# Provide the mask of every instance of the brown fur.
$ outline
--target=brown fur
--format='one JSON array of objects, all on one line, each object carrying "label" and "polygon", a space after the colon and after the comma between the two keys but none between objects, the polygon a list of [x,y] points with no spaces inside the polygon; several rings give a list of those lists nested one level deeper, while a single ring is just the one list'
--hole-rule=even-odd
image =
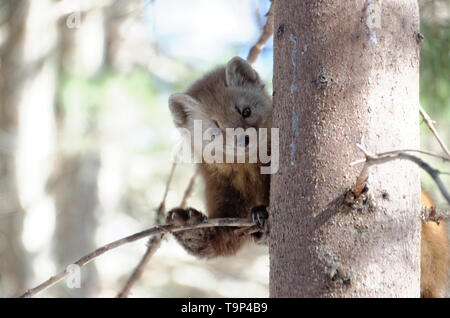
[{"label": "brown fur", "polygon": [[[421,297],[445,297],[447,292],[449,258],[448,247],[448,241],[445,223],[441,222],[439,224],[430,221],[422,225],[421,254]],[[434,206],[434,202],[431,199],[428,194],[422,191],[422,204],[425,206],[430,207]]]},{"label": "brown fur", "polygon": [[[234,58],[224,67],[219,68],[209,73],[189,87],[185,94],[174,94],[169,100],[169,106],[177,127],[192,129],[194,119],[202,120],[202,124],[207,127],[218,127],[224,135],[226,128],[271,128],[272,103],[257,73],[243,60],[239,58]],[[208,216],[212,218],[229,217],[249,218],[252,207],[269,204],[269,193],[270,179],[269,175],[260,173],[260,163],[199,163],[198,168],[205,182],[205,193]],[[224,255],[233,255],[249,240],[249,236],[238,236],[233,233],[234,229],[225,227],[215,227],[175,233],[174,234],[179,243],[192,254],[200,257],[209,258]],[[168,212],[168,222],[181,224],[187,222],[187,218],[178,217],[186,211],[201,218],[199,212],[193,209],[182,210],[178,209]],[[251,107],[251,116],[244,118],[241,111],[246,107]]]},{"label": "brown fur", "polygon": [[[271,127],[272,108],[270,98],[265,91],[257,73],[242,59],[234,58],[228,64],[209,73],[195,83],[183,94],[172,95],[168,102],[177,127],[192,129],[192,119],[201,119],[206,126],[218,126],[223,132],[225,128]],[[260,174],[260,164],[212,164],[202,163],[198,165],[205,182],[206,207],[210,218],[229,217],[249,218],[251,207],[262,205],[269,206],[269,175]],[[421,264],[421,297],[444,297],[447,285],[448,251],[447,237],[444,223],[438,224],[428,221],[422,229]],[[245,236],[238,236],[233,233],[233,229],[224,227],[216,227],[173,233],[180,244],[193,255],[206,258],[235,254],[249,238]],[[169,212],[166,222],[182,224],[201,220],[206,217],[195,209],[176,209]],[[252,107],[252,116],[244,119],[235,108],[236,104],[241,108],[246,105]],[[433,206],[432,200],[422,192],[422,203],[427,206]]]}]

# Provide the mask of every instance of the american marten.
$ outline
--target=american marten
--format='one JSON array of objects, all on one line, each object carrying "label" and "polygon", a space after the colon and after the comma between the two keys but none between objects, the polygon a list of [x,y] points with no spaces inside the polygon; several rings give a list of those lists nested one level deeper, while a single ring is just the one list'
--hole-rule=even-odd
[{"label": "american marten", "polygon": [[[195,135],[195,121],[202,121],[201,134],[210,128],[212,136],[225,136],[226,128],[271,128],[272,102],[257,72],[243,59],[236,57],[229,61],[225,67],[220,67],[208,73],[189,87],[186,92],[170,95],[169,106],[175,125]],[[204,180],[207,211],[210,218],[265,218],[267,212],[264,207],[269,206],[269,195],[270,179],[269,174],[261,174],[260,169],[264,164],[259,161],[252,163],[208,163],[202,160],[198,164],[198,169]],[[428,222],[422,226],[421,265],[421,297],[445,297],[447,282],[448,252],[446,231],[443,223]],[[178,242],[191,254],[201,258],[211,258],[219,256],[234,255],[244,243],[252,240],[260,242],[264,236],[264,232],[258,232],[251,235],[236,235],[233,228],[225,227],[213,227],[173,233]],[[181,209],[170,210],[167,216],[166,223],[177,224],[195,224],[205,219],[205,215],[193,208]],[[244,132],[231,147],[237,146],[240,138],[245,148],[248,144],[248,137]],[[425,206],[432,206],[432,200],[423,192],[422,199]]]}]

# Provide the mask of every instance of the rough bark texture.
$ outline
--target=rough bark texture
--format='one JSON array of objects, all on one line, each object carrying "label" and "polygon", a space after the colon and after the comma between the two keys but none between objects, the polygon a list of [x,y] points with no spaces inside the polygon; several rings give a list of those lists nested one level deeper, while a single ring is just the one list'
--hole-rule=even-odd
[{"label": "rough bark texture", "polygon": [[369,172],[368,188],[369,200],[358,209],[347,208],[343,202],[345,190],[353,186],[362,166],[350,167],[349,163],[362,157],[355,145],[363,138],[367,149],[373,153],[391,150],[419,147],[418,91],[419,51],[417,36],[419,29],[418,5],[414,0],[343,0],[337,1],[325,0],[275,1],[274,48],[274,127],[280,127],[280,171],[272,177],[271,191],[270,296],[276,297],[418,297],[420,293],[420,185],[418,168],[407,162],[398,161],[371,168]]}]

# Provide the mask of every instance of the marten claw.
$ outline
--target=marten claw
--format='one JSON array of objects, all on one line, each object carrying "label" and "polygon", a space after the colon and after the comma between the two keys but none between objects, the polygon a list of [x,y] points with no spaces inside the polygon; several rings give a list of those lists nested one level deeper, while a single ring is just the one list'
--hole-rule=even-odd
[{"label": "marten claw", "polygon": [[252,220],[255,224],[257,226],[261,229],[265,229],[265,224],[268,218],[267,206],[262,205],[260,206],[256,206],[251,209],[251,216]]},{"label": "marten claw", "polygon": [[167,213],[166,222],[167,224],[182,225],[194,225],[202,222],[207,218],[204,214],[192,208],[183,209],[181,208],[177,208],[172,210]]}]

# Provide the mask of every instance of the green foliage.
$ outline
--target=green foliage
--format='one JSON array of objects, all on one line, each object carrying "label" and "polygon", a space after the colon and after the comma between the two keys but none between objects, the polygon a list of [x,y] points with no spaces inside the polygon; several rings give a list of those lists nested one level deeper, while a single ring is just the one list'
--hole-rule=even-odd
[{"label": "green foliage", "polygon": [[[146,71],[137,69],[129,73],[104,72],[94,77],[88,77],[72,74],[63,73],[59,91],[60,109],[65,118],[64,129],[64,139],[66,145],[73,150],[88,147],[92,142],[96,142],[95,136],[106,134],[123,129],[122,134],[132,135],[131,144],[139,143],[138,148],[143,151],[152,150],[156,147],[167,147],[167,142],[158,142],[160,135],[167,133],[167,128],[172,126],[167,107],[157,100],[157,94],[153,79]],[[148,140],[142,141],[146,136]]]},{"label": "green foliage", "polygon": [[[430,19],[423,19],[421,25],[421,31],[425,38],[422,44],[420,75],[420,96],[421,104],[424,108],[436,122],[435,125],[446,145],[450,145],[450,25],[443,22],[433,21]],[[423,122],[421,126],[422,142],[421,149],[429,150],[436,153],[443,154],[442,150],[426,125]],[[445,202],[438,191],[434,182],[427,174],[422,172],[422,179],[424,188],[430,193],[438,204],[445,206]],[[439,160],[434,160],[430,158],[423,158],[435,168],[444,171],[449,171],[449,165]],[[449,177],[443,174],[442,180],[447,186],[449,183]]]}]

